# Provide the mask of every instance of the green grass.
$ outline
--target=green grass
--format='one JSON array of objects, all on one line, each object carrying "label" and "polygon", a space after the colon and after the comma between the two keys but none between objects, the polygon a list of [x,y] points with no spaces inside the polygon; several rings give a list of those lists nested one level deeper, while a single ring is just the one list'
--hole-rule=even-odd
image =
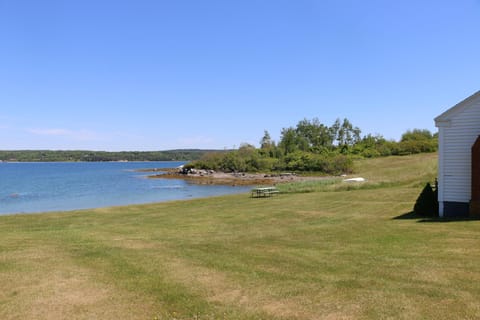
[{"label": "green grass", "polygon": [[[428,182],[434,183],[437,169],[436,161],[437,153],[421,155],[420,157],[416,156],[390,157],[362,160],[356,161],[356,173],[346,177],[339,177],[327,178],[319,180],[311,180],[281,184],[277,188],[283,193],[301,193],[331,191],[344,191],[364,189],[374,189],[405,185],[418,186],[423,186]],[[359,183],[355,182],[346,183],[342,181],[352,177],[361,177],[366,178],[366,182]],[[423,159],[425,162],[418,160]]]},{"label": "green grass", "polygon": [[195,200],[70,212],[0,217],[0,315],[6,319],[302,319],[474,319],[480,314],[480,221],[462,221],[444,222],[411,218],[408,214],[424,183],[434,179],[436,168],[436,154],[363,160],[357,163],[356,175],[366,178],[368,182],[352,188],[340,182],[311,187],[314,191],[285,193],[271,198],[251,198],[246,194]]},{"label": "green grass", "polygon": [[277,185],[277,189],[282,193],[302,193],[319,192],[329,190],[328,187],[334,185],[338,184],[343,180],[340,178],[323,178],[320,180],[310,180],[294,182],[289,183],[285,183]]}]

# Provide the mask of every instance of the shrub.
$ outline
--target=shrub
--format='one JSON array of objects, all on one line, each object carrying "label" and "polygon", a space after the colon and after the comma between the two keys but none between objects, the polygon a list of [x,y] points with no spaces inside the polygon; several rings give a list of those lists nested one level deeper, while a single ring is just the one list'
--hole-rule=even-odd
[{"label": "shrub", "polygon": [[417,199],[414,206],[414,210],[415,214],[423,216],[430,216],[434,217],[438,216],[438,201],[436,196],[436,192],[431,187],[430,183],[427,183]]},{"label": "shrub", "polygon": [[374,149],[366,149],[361,152],[361,155],[366,158],[370,158],[379,157],[381,155],[380,152]]},{"label": "shrub", "polygon": [[403,141],[398,143],[398,149],[399,147],[398,154],[401,155],[405,155],[423,153],[429,152],[433,152],[437,151],[437,141],[435,140],[406,140],[408,141]]},{"label": "shrub", "polygon": [[334,174],[349,173],[353,171],[353,162],[351,157],[344,155],[320,155],[307,152],[297,151],[286,156],[284,160],[285,162],[285,169],[300,172],[304,171],[321,172],[327,174]]}]

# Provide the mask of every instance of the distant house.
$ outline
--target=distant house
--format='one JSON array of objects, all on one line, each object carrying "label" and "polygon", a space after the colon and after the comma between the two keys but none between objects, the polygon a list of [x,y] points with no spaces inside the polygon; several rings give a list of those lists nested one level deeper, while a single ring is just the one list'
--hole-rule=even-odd
[{"label": "distant house", "polygon": [[480,216],[480,94],[480,90],[435,118],[435,124],[439,131],[438,189],[439,211],[440,217],[455,217]]}]

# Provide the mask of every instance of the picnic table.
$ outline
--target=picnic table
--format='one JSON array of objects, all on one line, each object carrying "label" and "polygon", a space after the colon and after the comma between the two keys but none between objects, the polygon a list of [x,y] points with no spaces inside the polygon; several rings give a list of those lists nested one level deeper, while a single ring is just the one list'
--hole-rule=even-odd
[{"label": "picnic table", "polygon": [[273,187],[256,187],[251,190],[251,197],[270,197],[275,194],[279,193],[279,191],[277,188]]}]

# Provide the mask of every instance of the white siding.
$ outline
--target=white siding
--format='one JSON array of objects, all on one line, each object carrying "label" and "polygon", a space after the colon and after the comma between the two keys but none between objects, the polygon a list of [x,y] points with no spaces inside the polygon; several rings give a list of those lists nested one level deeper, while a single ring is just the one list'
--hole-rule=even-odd
[{"label": "white siding", "polygon": [[456,202],[469,202],[471,198],[471,148],[480,134],[480,98],[468,101],[468,104],[457,113],[451,115],[449,126],[439,128],[443,133],[443,139],[441,149],[443,160],[443,168],[440,174],[444,176],[440,179],[442,182],[442,200]]}]

